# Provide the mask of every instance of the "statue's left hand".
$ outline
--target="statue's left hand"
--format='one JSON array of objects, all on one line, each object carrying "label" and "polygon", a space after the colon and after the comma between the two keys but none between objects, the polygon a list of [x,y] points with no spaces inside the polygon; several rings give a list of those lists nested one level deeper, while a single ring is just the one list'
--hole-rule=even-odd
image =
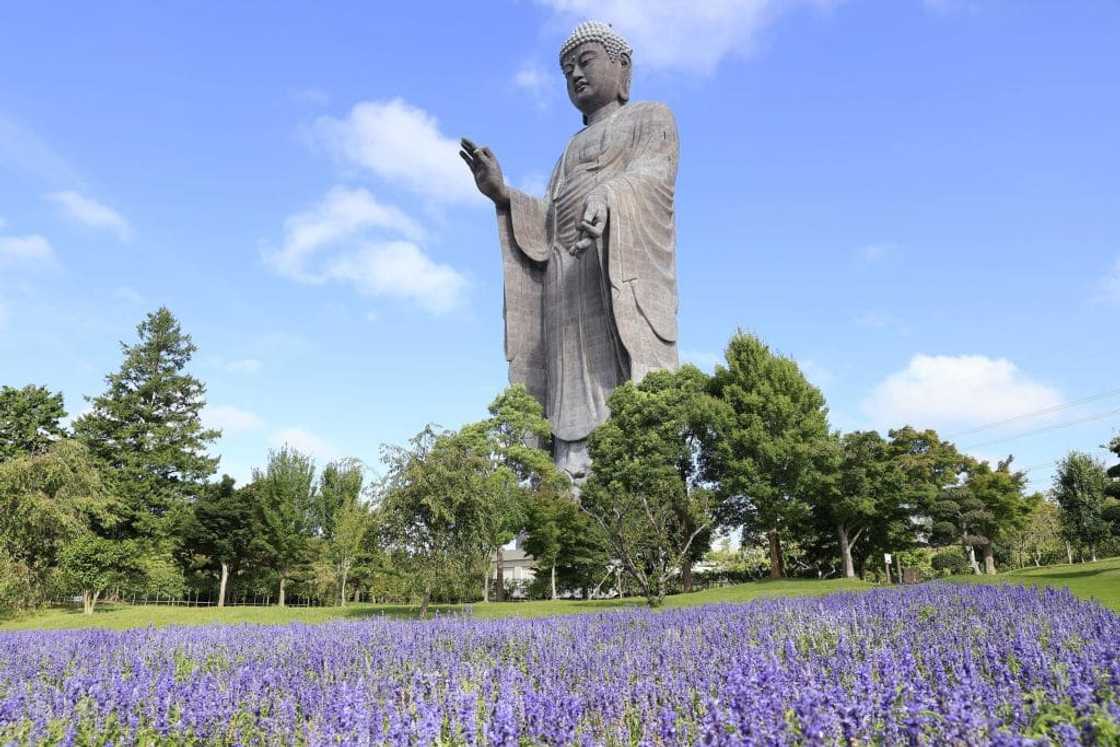
[{"label": "statue's left hand", "polygon": [[608,218],[608,207],[606,201],[599,195],[593,193],[587,197],[580,225],[581,238],[576,242],[570,250],[571,255],[577,255],[594,245],[595,241],[603,235]]}]

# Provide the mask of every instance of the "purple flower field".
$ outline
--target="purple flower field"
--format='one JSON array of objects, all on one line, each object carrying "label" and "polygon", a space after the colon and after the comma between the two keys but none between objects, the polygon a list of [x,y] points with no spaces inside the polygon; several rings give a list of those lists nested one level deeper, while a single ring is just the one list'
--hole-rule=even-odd
[{"label": "purple flower field", "polygon": [[1120,744],[1120,616],[1060,591],[1016,587],[935,585],[659,612],[633,611],[537,620],[479,621],[452,617],[424,623],[383,620],[302,625],[6,633],[0,636],[0,742],[7,744],[550,744]]}]

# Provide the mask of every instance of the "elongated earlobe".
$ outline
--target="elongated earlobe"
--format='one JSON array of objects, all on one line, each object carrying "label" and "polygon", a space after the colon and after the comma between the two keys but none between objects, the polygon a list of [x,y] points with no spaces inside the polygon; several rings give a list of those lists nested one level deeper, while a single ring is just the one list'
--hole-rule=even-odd
[{"label": "elongated earlobe", "polygon": [[624,53],[619,56],[619,61],[622,67],[618,98],[621,103],[627,103],[630,97],[630,87],[632,75],[632,70],[630,56]]}]

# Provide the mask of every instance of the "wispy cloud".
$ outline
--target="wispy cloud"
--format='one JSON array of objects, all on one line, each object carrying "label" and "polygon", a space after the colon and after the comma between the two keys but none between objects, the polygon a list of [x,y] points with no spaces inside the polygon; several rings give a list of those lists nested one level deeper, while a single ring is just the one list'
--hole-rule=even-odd
[{"label": "wispy cloud", "polygon": [[573,25],[590,17],[613,23],[635,48],[635,66],[646,65],[654,69],[680,70],[709,75],[727,56],[748,54],[753,49],[759,32],[784,13],[804,7],[828,9],[841,0],[725,0],[702,2],[686,0],[537,0],[541,4],[552,8],[562,20]]},{"label": "wispy cloud", "polygon": [[29,263],[52,264],[56,261],[56,254],[50,242],[38,233],[24,236],[0,236],[0,266],[22,263]]},{"label": "wispy cloud", "polygon": [[1101,280],[1099,284],[1099,292],[1097,297],[1099,301],[1112,304],[1120,304],[1120,258],[1118,258],[1110,269]]},{"label": "wispy cloud", "polygon": [[344,119],[326,116],[316,119],[311,129],[313,140],[321,144],[343,164],[369,171],[387,182],[403,187],[437,202],[481,204],[482,199],[469,172],[458,155],[458,139],[446,136],[440,131],[437,119],[429,113],[398,98],[390,100],[358,102]]},{"label": "wispy cloud", "polygon": [[530,62],[525,64],[516,71],[513,80],[514,87],[527,94],[539,109],[546,109],[550,103],[554,90],[558,90],[563,83],[558,69],[553,67],[553,75],[548,75],[538,64]]},{"label": "wispy cloud", "polygon": [[129,286],[118,286],[113,292],[114,297],[131,305],[140,305],[144,303],[144,297],[139,291]]},{"label": "wispy cloud", "polygon": [[256,414],[232,405],[212,405],[205,408],[202,414],[202,418],[207,427],[222,429],[224,434],[231,434],[247,432],[258,430],[264,427],[264,420]]},{"label": "wispy cloud", "polygon": [[119,213],[110,207],[94,199],[74,191],[52,192],[44,197],[50,201],[58,205],[69,218],[89,227],[112,232],[121,240],[129,240],[132,235],[132,228],[126,219]]},{"label": "wispy cloud", "polygon": [[339,453],[336,447],[325,438],[299,427],[290,427],[274,432],[270,438],[270,445],[277,448],[282,447],[286,445],[299,451],[312,456],[320,463],[326,463],[338,457]]},{"label": "wispy cloud", "polygon": [[236,373],[241,373],[250,374],[259,372],[263,366],[260,360],[252,358],[235,360],[224,363],[225,370]]},{"label": "wispy cloud", "polygon": [[888,428],[910,424],[916,427],[934,427],[940,429],[983,424],[1060,405],[1064,399],[1058,390],[1034,380],[1009,360],[978,355],[955,356],[918,354],[911,358],[906,368],[891,374],[878,384],[862,404],[863,413],[877,425]]},{"label": "wispy cloud", "polygon": [[315,254],[328,247],[375,229],[414,239],[420,238],[424,233],[418,224],[397,208],[381,203],[368,190],[336,187],[329,191],[316,206],[287,218],[284,228],[285,238],[280,250],[267,255],[268,262],[279,272],[305,282],[322,282],[322,277],[308,269],[308,264]]},{"label": "wispy cloud", "polygon": [[429,312],[440,313],[458,306],[468,284],[465,277],[455,269],[430,259],[414,241],[425,234],[417,223],[395,207],[384,205],[366,190],[335,187],[316,206],[289,218],[285,223],[285,238],[280,250],[265,252],[266,261],[276,272],[304,283],[319,284],[330,281],[347,281],[364,294],[412,300]]},{"label": "wispy cloud", "polygon": [[36,178],[53,186],[81,183],[81,178],[67,161],[50,147],[46,141],[30,128],[25,126],[13,119],[0,114],[0,168],[13,171]]},{"label": "wispy cloud", "polygon": [[866,263],[874,263],[885,259],[894,253],[894,247],[888,244],[870,244],[857,248],[854,253],[857,259]]}]

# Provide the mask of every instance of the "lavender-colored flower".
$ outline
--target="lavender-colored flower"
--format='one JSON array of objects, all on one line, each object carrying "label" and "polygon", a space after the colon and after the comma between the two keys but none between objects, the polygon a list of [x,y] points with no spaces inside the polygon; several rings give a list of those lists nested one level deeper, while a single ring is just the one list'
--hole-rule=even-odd
[{"label": "lavender-colored flower", "polygon": [[424,623],[380,619],[319,625],[180,627],[127,630],[0,633],[0,743],[33,744],[331,744],[580,745],[1093,744],[1120,734],[1120,616],[1062,591],[933,584],[919,587],[655,612],[639,610],[538,620],[484,621],[447,617]]}]

